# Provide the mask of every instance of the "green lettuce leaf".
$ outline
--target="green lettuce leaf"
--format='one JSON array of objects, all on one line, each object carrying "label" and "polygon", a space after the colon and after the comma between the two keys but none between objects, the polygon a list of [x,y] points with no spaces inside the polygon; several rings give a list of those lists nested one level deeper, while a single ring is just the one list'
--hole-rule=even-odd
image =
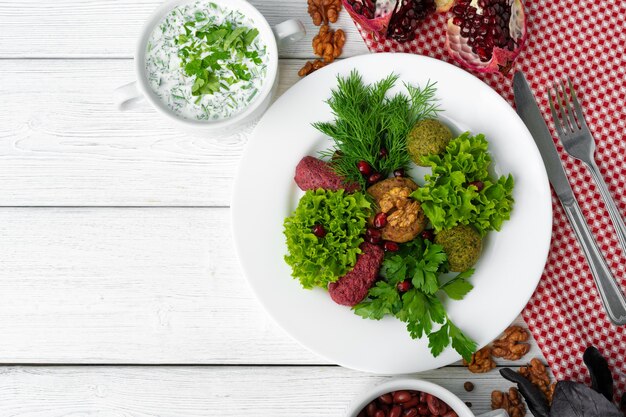
[{"label": "green lettuce leaf", "polygon": [[[488,143],[482,134],[473,136],[466,132],[451,141],[442,155],[427,155],[421,160],[432,168],[432,173],[426,176],[426,184],[413,193],[412,197],[420,202],[425,214],[437,231],[449,229],[459,224],[471,225],[483,236],[492,230],[500,230],[504,221],[509,219],[514,201],[512,194],[514,183],[512,175],[493,178],[488,171],[492,161],[488,151]],[[480,192],[472,183],[482,181],[483,188]]]},{"label": "green lettuce leaf", "polygon": [[[326,288],[329,282],[333,282],[353,268],[361,251],[359,247],[363,241],[362,235],[365,231],[367,219],[371,212],[371,204],[364,193],[345,194],[344,190],[334,191],[318,189],[307,191],[300,201],[294,213],[284,220],[284,234],[286,238],[288,251],[285,260],[292,268],[292,276],[300,280],[301,285],[305,288],[321,287]],[[315,224],[321,224],[327,233],[323,238],[319,238],[311,231]]]}]

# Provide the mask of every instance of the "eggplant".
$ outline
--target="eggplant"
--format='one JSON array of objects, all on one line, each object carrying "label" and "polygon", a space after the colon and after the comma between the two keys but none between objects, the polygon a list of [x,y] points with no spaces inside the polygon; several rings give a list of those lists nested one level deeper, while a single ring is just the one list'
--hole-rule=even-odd
[{"label": "eggplant", "polygon": [[585,351],[583,355],[583,360],[590,373],[592,384],[591,388],[605,396],[609,402],[613,402],[613,378],[607,362],[606,360],[594,346],[590,346]]},{"label": "eggplant", "polygon": [[550,417],[550,410],[547,399],[543,392],[538,387],[531,383],[528,379],[517,372],[507,368],[500,369],[500,374],[506,379],[517,384],[518,390],[523,396],[530,411],[535,417]]},{"label": "eggplant", "polygon": [[557,383],[549,416],[552,417],[624,417],[622,413],[617,409],[615,405],[608,400],[601,394],[583,384],[570,381],[561,381]]}]

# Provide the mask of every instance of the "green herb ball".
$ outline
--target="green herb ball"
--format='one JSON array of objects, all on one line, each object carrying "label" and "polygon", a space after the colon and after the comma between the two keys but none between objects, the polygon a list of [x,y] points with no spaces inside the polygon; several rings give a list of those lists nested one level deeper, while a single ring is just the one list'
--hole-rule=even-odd
[{"label": "green herb ball", "polygon": [[[285,256],[285,260],[292,268],[292,276],[300,281],[303,288],[310,289],[314,287],[326,288],[330,282],[334,282],[353,268],[361,251],[359,247],[363,241],[362,235],[365,231],[368,218],[371,214],[371,204],[364,193],[358,192],[347,194],[342,190],[335,191],[319,189],[307,191],[300,200],[298,206],[292,215],[284,220],[284,233],[289,253]],[[314,232],[314,228],[322,226],[323,236],[319,238]]]},{"label": "green herb ball", "polygon": [[443,247],[448,257],[449,269],[455,272],[462,272],[472,267],[479,259],[482,248],[482,240],[480,235],[473,227],[466,225],[459,225],[450,229],[440,231],[435,238],[435,242]]},{"label": "green herb ball", "polygon": [[453,137],[452,133],[449,128],[437,120],[433,119],[424,119],[415,124],[409,133],[407,139],[407,147],[412,159],[417,165],[424,166],[430,166],[422,161],[422,157],[429,155],[437,155],[444,152],[448,144]]}]

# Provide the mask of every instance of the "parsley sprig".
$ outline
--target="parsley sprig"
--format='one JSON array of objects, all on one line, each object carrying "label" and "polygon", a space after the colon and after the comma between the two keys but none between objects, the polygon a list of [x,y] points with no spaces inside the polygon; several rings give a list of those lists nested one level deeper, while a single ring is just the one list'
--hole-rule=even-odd
[{"label": "parsley sprig", "polygon": [[[367,299],[354,307],[354,313],[364,318],[379,320],[388,315],[392,315],[405,323],[411,337],[415,339],[428,336],[431,353],[436,357],[447,347],[451,345],[463,358],[469,361],[477,346],[475,342],[464,334],[449,318],[439,297],[442,293],[455,300],[461,300],[473,287],[468,280],[474,271],[470,269],[459,274],[447,282],[442,282],[442,274],[447,272],[447,257],[442,247],[419,238],[402,245],[400,251],[387,253],[380,272],[384,280],[380,280],[370,289]],[[398,283],[409,279],[413,287],[402,294],[398,289]],[[435,325],[441,326],[435,331]]]}]

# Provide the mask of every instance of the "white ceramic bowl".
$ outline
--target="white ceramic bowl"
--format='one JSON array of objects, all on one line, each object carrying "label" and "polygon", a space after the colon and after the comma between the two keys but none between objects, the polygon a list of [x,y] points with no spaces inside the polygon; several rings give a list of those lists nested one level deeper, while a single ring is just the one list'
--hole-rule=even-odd
[{"label": "white ceramic bowl", "polygon": [[240,112],[228,118],[214,121],[204,121],[187,119],[177,115],[168,108],[153,91],[146,76],[145,66],[146,50],[147,43],[154,29],[168,13],[178,6],[195,2],[198,0],[172,0],[164,4],[153,13],[144,26],[137,44],[135,54],[135,71],[137,80],[116,89],[118,109],[123,110],[131,108],[139,99],[144,98],[161,114],[184,128],[198,132],[206,132],[214,134],[226,134],[231,133],[247,125],[262,115],[269,105],[275,93],[278,82],[278,46],[284,43],[296,41],[302,38],[305,33],[303,24],[296,20],[288,20],[277,25],[273,29],[259,11],[245,0],[205,0],[206,3],[214,3],[226,9],[236,10],[250,18],[266,46],[269,58],[266,79],[258,96],[250,105]]},{"label": "white ceramic bowl", "polygon": [[455,411],[458,417],[508,417],[508,413],[504,410],[496,410],[479,416],[475,416],[462,400],[446,389],[433,383],[415,378],[406,377],[402,377],[383,381],[373,386],[358,396],[351,402],[345,415],[347,417],[357,417],[360,411],[364,408],[374,399],[382,395],[393,391],[402,390],[411,390],[423,392],[433,395],[444,402]]}]

